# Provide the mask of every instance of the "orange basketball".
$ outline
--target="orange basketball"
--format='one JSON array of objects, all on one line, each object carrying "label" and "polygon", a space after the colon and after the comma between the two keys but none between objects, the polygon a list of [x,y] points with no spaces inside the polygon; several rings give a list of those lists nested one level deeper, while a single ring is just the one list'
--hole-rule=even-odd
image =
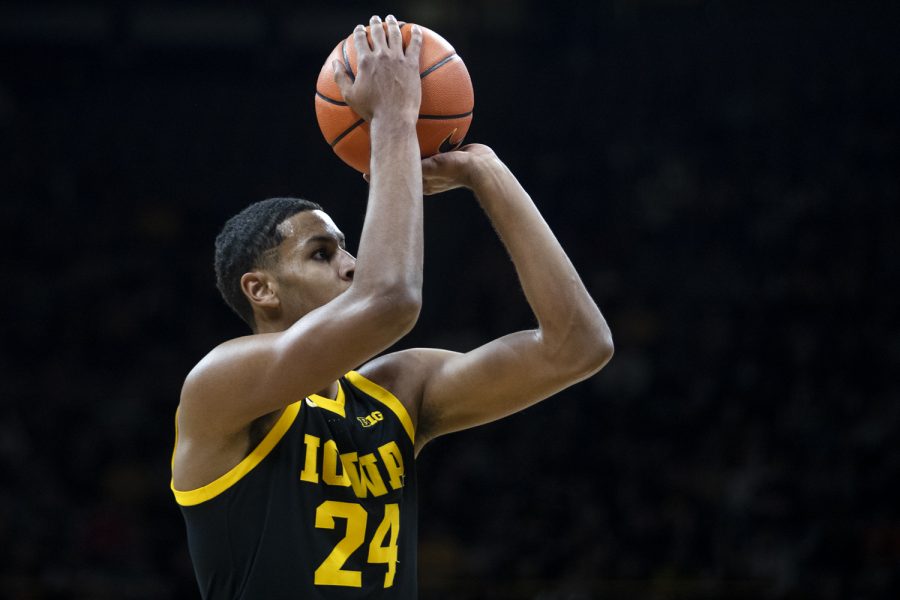
[{"label": "orange basketball", "polygon": [[[416,127],[422,158],[459,147],[470,126],[474,105],[474,92],[467,68],[452,46],[440,35],[420,25],[423,35],[423,41],[420,55],[421,99],[420,112]],[[317,80],[315,99],[316,114],[319,126],[326,140],[341,159],[356,170],[365,173],[369,171],[370,146],[369,125],[346,104],[333,76],[332,63],[337,58],[352,77],[356,76],[356,49],[351,35],[338,44],[326,60]],[[401,23],[402,44],[405,50],[411,38],[411,23]],[[370,44],[369,27],[365,27]]]}]

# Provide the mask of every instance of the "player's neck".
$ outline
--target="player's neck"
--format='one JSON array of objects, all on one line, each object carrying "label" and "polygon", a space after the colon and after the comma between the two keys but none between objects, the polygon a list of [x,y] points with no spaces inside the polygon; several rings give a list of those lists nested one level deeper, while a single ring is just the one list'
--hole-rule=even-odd
[{"label": "player's neck", "polygon": [[256,327],[254,333],[257,334],[261,334],[278,333],[286,330],[290,327],[292,323],[286,323],[279,320],[271,320],[261,319],[257,314],[256,321]]},{"label": "player's neck", "polygon": [[332,399],[332,400],[336,399],[338,393],[339,385],[337,381],[335,381],[327,387],[317,392],[316,394],[325,398]]},{"label": "player's neck", "polygon": [[287,330],[303,317],[306,313],[296,316],[288,315],[282,310],[266,311],[254,310],[254,319],[256,327],[254,333],[278,333]]}]

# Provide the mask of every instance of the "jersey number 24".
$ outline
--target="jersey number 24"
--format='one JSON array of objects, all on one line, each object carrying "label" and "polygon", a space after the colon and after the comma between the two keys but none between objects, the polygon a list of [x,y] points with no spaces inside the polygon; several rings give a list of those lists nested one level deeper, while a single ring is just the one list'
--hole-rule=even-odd
[{"label": "jersey number 24", "polygon": [[[314,581],[315,585],[326,585],[352,587],[362,587],[362,571],[343,569],[344,563],[364,543],[368,515],[365,509],[359,504],[336,501],[324,501],[316,510],[315,527],[321,529],[335,529],[336,525],[335,518],[346,519],[346,533],[316,570]],[[377,528],[370,542],[367,560],[370,564],[382,563],[387,565],[387,571],[384,578],[384,588],[392,587],[396,573],[398,552],[397,542],[400,524],[399,506],[395,503],[385,504],[384,518]]]}]

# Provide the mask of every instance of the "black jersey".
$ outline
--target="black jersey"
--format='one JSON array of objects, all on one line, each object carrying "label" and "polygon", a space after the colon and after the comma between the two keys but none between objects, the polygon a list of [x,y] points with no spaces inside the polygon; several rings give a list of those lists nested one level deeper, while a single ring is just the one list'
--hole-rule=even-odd
[{"label": "black jersey", "polygon": [[186,522],[189,550],[203,598],[209,600],[232,599],[253,600],[375,598],[415,598],[417,517],[413,424],[404,406],[389,392],[354,371],[340,379],[338,395],[334,400],[314,395],[288,406],[264,439],[243,461],[212,483],[192,491],[173,490]]}]

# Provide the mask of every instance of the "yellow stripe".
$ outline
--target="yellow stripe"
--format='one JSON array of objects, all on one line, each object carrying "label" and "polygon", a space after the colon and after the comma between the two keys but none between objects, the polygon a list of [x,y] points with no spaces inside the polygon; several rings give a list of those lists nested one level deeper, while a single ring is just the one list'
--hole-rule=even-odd
[{"label": "yellow stripe", "polygon": [[[289,405],[269,432],[256,448],[238,464],[226,473],[212,482],[204,486],[193,490],[185,491],[176,490],[172,480],[171,487],[177,503],[183,506],[193,506],[214,498],[235,484],[252,470],[271,452],[293,423],[301,407],[302,401]],[[176,428],[176,445],[177,443],[177,426]]]},{"label": "yellow stripe", "polygon": [[387,406],[399,419],[410,439],[414,444],[414,437],[415,433],[411,418],[405,407],[392,393],[366,378],[355,371],[351,371],[346,374],[347,380],[362,391]]},{"label": "yellow stripe", "polygon": [[336,397],[334,400],[317,394],[310,394],[309,399],[319,407],[337,414],[342,417],[346,417],[345,410],[345,397],[344,392],[339,383]]}]

